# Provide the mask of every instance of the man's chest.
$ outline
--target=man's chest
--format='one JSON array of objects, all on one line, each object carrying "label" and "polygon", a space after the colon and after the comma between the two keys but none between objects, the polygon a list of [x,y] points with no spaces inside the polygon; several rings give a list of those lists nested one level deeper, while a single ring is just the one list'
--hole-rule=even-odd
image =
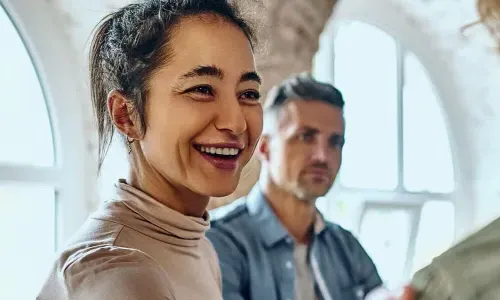
[{"label": "man's chest", "polygon": [[[336,253],[337,249],[321,249],[322,245],[313,247],[298,246],[292,241],[286,241],[282,244],[269,248],[262,248],[257,255],[253,255],[253,261],[249,261],[250,273],[250,287],[257,291],[252,295],[258,295],[266,299],[294,300],[299,299],[303,300],[316,299],[326,300],[337,299],[341,294],[343,300],[358,299],[345,296],[351,294],[355,287],[349,267],[338,253]],[[252,296],[252,300],[260,298]]]}]

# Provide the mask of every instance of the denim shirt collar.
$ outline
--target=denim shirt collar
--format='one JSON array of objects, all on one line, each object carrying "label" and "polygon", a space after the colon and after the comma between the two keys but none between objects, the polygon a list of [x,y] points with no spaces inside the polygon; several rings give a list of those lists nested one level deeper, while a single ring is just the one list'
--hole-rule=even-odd
[{"label": "denim shirt collar", "polygon": [[[246,199],[246,205],[250,216],[252,217],[254,222],[256,222],[265,245],[268,249],[280,241],[290,237],[288,232],[283,226],[271,208],[266,198],[258,186],[257,184],[250,192]],[[318,211],[314,226],[314,230],[316,235],[320,234],[325,227],[325,223],[321,214]]]}]

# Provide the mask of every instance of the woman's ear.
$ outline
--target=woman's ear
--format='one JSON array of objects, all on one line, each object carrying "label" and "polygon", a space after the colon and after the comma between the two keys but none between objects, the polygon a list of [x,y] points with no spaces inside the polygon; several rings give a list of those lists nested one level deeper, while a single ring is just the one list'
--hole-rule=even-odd
[{"label": "woman's ear", "polygon": [[112,121],[114,125],[123,135],[128,137],[132,139],[139,139],[141,136],[141,132],[140,123],[136,115],[134,106],[122,93],[115,89],[108,94],[107,101],[108,112]]}]

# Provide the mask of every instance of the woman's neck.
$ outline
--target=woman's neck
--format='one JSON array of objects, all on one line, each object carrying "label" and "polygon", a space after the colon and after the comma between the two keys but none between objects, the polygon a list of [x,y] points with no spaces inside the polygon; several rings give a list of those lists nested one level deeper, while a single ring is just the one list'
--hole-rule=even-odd
[{"label": "woman's neck", "polygon": [[127,183],[152,197],[156,200],[174,210],[187,216],[202,217],[206,211],[210,197],[197,194],[186,188],[180,185],[176,185],[163,176],[143,159],[131,158],[129,160],[131,166]]}]

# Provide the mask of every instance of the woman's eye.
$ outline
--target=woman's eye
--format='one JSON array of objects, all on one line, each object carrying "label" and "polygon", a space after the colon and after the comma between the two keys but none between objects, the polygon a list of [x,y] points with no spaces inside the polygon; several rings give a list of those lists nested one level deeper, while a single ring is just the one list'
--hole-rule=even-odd
[{"label": "woman's eye", "polygon": [[201,94],[202,95],[213,96],[214,94],[213,89],[209,86],[196,86],[198,87],[194,87],[188,90],[189,93]]},{"label": "woman's eye", "polygon": [[246,91],[242,93],[240,97],[245,100],[249,100],[258,101],[260,98],[260,93],[256,91],[250,90],[251,91]]}]

